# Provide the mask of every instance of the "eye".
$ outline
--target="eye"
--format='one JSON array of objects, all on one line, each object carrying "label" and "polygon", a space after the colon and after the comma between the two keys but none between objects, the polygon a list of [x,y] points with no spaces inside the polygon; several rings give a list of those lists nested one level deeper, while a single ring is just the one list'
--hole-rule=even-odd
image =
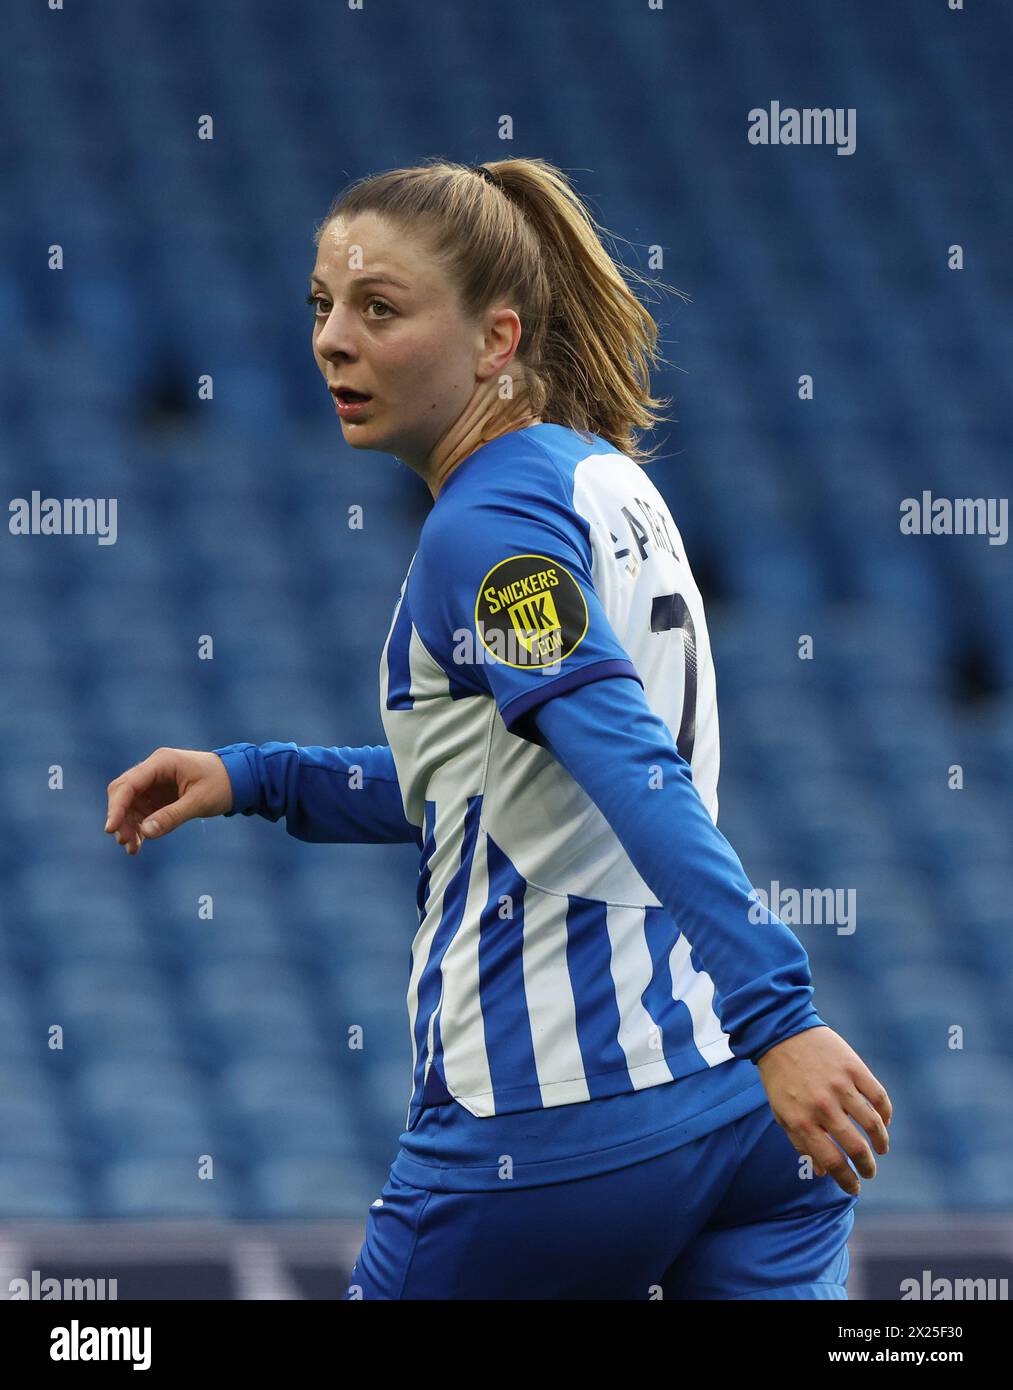
[{"label": "eye", "polygon": [[[379,304],[391,314],[395,312],[390,305],[381,299],[377,298],[373,298],[368,303],[367,307],[371,308],[375,305]],[[387,317],[387,315],[383,315],[382,317]]]},{"label": "eye", "polygon": [[316,296],[311,293],[306,295],[306,303],[309,305],[314,307],[318,315],[322,314],[321,305],[323,302],[320,296]]}]

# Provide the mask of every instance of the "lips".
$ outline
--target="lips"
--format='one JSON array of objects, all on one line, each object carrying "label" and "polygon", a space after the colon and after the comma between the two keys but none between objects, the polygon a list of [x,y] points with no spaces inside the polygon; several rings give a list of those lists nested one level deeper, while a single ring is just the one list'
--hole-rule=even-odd
[{"label": "lips", "polygon": [[331,389],[332,396],[343,404],[362,403],[372,398],[369,394],[354,390],[349,387],[335,387]]},{"label": "lips", "polygon": [[369,414],[368,409],[372,403],[372,398],[361,393],[346,391],[334,391],[332,393],[337,417],[349,422],[358,421]]}]

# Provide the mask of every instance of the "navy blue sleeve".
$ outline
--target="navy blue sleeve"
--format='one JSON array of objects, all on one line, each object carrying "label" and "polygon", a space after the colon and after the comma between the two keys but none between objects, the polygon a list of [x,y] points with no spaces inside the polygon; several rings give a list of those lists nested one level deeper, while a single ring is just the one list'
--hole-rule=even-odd
[{"label": "navy blue sleeve", "polygon": [[771,1047],[798,1032],[824,1024],[814,1008],[807,954],[797,938],[781,920],[762,907],[734,850],[713,822],[692,781],[690,767],[678,753],[667,725],[652,711],[638,682],[619,676],[571,690],[541,705],[533,717],[544,744],[603,813],[640,876],[674,919],[690,945],[695,966],[707,972],[715,986],[715,1007],[734,1054],[756,1062]]},{"label": "navy blue sleeve", "polygon": [[274,822],[285,816],[288,833],[302,840],[315,843],[422,843],[421,829],[407,820],[390,748],[386,746],[340,747],[305,746],[273,741],[262,744],[236,743],[212,750],[222,758],[233,788],[233,808],[228,814],[259,815]]}]

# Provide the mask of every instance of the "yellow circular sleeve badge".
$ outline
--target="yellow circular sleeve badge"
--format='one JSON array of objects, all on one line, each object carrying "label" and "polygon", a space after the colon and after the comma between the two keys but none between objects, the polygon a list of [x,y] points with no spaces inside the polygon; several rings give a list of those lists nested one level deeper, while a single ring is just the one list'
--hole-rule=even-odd
[{"label": "yellow circular sleeve badge", "polygon": [[542,555],[525,554],[502,560],[487,573],[478,591],[475,608],[476,629],[484,648],[498,660],[510,666],[538,668],[556,665],[575,650],[588,630],[588,610],[584,594],[574,576],[561,564]]}]

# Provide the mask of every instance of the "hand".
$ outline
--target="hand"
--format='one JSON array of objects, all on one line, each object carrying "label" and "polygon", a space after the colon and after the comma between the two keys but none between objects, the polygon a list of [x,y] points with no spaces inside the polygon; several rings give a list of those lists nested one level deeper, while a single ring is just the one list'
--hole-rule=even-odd
[{"label": "hand", "polygon": [[[116,836],[117,842],[125,846],[129,855],[138,854],[144,839],[165,835],[190,819],[215,816],[232,810],[232,784],[222,759],[215,753],[193,750],[159,748],[146,759],[125,772],[108,784],[108,814],[105,831]],[[154,825],[149,823],[155,811]]]},{"label": "hand", "polygon": [[870,1179],[876,1175],[876,1162],[869,1145],[857,1126],[866,1131],[877,1153],[884,1154],[890,1149],[887,1131],[893,1108],[885,1088],[843,1038],[828,1027],[822,1025],[799,1033],[775,1045],[758,1060],[757,1066],[775,1116],[800,1154],[811,1156],[818,1177],[829,1173],[844,1191],[857,1196],[862,1186],[837,1144],[853,1159],[859,1173]]}]

